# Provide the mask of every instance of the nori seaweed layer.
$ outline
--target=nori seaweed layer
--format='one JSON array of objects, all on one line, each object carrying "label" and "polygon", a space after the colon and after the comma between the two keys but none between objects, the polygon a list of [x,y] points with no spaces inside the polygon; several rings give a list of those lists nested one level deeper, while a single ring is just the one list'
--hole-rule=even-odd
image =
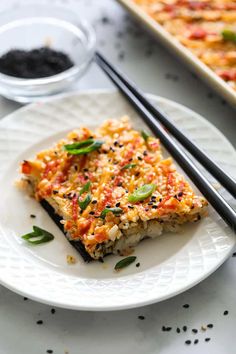
[{"label": "nori seaweed layer", "polygon": [[69,240],[67,236],[66,237],[66,233],[64,230],[63,223],[62,225],[60,221],[63,219],[57,214],[56,214],[53,208],[46,200],[39,201],[41,205],[51,218],[56,224],[63,233],[68,241],[78,252],[82,257],[85,262],[89,262],[93,260],[93,259],[85,249],[85,248],[81,241],[77,240]]}]

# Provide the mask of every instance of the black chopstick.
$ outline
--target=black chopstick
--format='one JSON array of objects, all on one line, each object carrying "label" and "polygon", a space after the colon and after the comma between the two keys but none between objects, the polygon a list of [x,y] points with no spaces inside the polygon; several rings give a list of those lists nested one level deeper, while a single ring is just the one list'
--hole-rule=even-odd
[{"label": "black chopstick", "polygon": [[192,161],[174,141],[155,118],[117,75],[102,59],[100,56],[96,55],[95,59],[97,63],[101,68],[115,84],[140,115],[155,135],[159,137],[162,143],[180,165],[186,173],[218,213],[233,230],[236,231],[236,214],[235,212],[224,199],[214,188],[206,178],[205,178]]},{"label": "black chopstick", "polygon": [[95,55],[111,69],[117,76],[130,90],[139,100],[153,116],[157,118],[165,127],[197,160],[200,163],[204,166],[213,177],[221,183],[229,193],[236,198],[236,182],[228,175],[212,160],[195,144],[186,136],[171,122],[163,111],[159,108],[154,107],[150,102],[138,88],[123,74],[104,58],[98,51]]}]

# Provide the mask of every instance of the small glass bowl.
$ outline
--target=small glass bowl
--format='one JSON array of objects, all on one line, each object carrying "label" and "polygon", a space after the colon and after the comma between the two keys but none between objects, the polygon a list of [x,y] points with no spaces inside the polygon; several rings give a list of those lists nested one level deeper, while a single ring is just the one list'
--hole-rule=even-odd
[{"label": "small glass bowl", "polygon": [[74,64],[74,66],[58,74],[44,78],[30,79],[18,78],[0,73],[0,94],[8,98],[22,103],[26,103],[38,100],[51,95],[61,92],[83,75],[90,63],[93,57],[95,47],[96,39],[93,28],[86,22],[79,19],[75,13],[64,7],[34,4],[32,5],[18,7],[14,10],[9,10],[0,14],[0,56],[12,49],[19,49],[28,50],[44,46],[48,46],[53,49],[62,51],[70,57]]}]

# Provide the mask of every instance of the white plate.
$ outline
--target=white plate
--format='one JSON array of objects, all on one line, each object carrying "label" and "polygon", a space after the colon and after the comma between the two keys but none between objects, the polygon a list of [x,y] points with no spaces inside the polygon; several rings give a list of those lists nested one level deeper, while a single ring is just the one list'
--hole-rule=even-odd
[{"label": "white plate", "polygon": [[[68,308],[88,310],[114,310],[135,307],[159,301],[175,295],[196,284],[210,274],[227,258],[235,243],[235,238],[228,228],[210,208],[210,216],[198,223],[184,227],[181,234],[166,234],[155,240],[147,240],[138,246],[135,253],[141,265],[138,269],[134,264],[116,274],[113,269],[115,264],[120,258],[116,256],[107,257],[104,264],[97,262],[85,264],[37,202],[27,197],[13,185],[18,177],[17,166],[22,159],[31,157],[38,151],[49,146],[69,130],[80,125],[87,125],[93,128],[106,119],[111,117],[116,118],[128,113],[139,130],[144,125],[131,108],[117,92],[96,91],[70,95],[44,103],[34,104],[17,111],[0,122],[0,166],[1,170],[0,231],[0,282],[7,287],[23,295],[42,302]],[[151,96],[152,100],[161,106],[187,135],[206,150],[226,171],[236,176],[236,161],[234,149],[218,130],[198,115],[182,106],[159,97]],[[34,223],[55,234],[55,240],[51,243],[33,247],[27,245],[19,236],[31,230]],[[67,265],[66,254],[74,255],[78,262],[74,265]],[[36,214],[36,219],[30,218],[30,214]]]},{"label": "white plate", "polygon": [[143,24],[168,48],[179,57],[191,68],[202,77],[202,79],[227,100],[230,102],[233,107],[236,107],[236,91],[226,82],[222,79],[212,70],[206,65],[196,56],[188,49],[180,43],[177,39],[164,29],[164,27],[159,24],[140,7],[131,0],[117,0],[124,6]]}]

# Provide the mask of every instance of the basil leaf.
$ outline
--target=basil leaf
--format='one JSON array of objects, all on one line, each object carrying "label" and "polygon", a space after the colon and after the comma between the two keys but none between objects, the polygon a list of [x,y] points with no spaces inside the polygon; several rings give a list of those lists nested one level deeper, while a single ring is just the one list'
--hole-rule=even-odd
[{"label": "basil leaf", "polygon": [[228,29],[226,29],[222,31],[222,36],[224,40],[229,41],[236,43],[236,32],[233,31]]},{"label": "basil leaf", "polygon": [[150,136],[147,132],[143,131],[141,131],[141,134],[144,140],[147,141]]},{"label": "basil leaf", "polygon": [[81,189],[79,193],[80,197],[84,192],[88,192],[90,190],[91,182],[90,181],[86,183]]},{"label": "basil leaf", "polygon": [[103,219],[105,219],[106,215],[108,212],[112,212],[115,216],[119,216],[122,212],[123,214],[123,210],[122,209],[118,207],[113,207],[115,208],[106,208],[101,212],[100,217]]},{"label": "basil leaf", "polygon": [[114,268],[115,270],[119,270],[124,268],[126,267],[135,261],[137,257],[135,256],[130,256],[128,257],[127,257],[123,259],[117,263],[116,264]]},{"label": "basil leaf", "polygon": [[136,190],[130,195],[129,194],[128,200],[129,202],[134,203],[140,201],[141,201],[149,197],[153,193],[156,188],[156,185],[154,184],[146,184]]},{"label": "basil leaf", "polygon": [[[64,149],[70,154],[75,155],[87,154],[93,151],[97,150],[102,146],[103,142],[101,141],[90,139],[87,140],[83,142],[68,145],[64,145]],[[80,145],[83,144],[82,146]]]},{"label": "basil leaf", "polygon": [[54,236],[50,233],[45,230],[40,228],[41,227],[33,226],[33,232],[23,235],[22,238],[31,244],[39,244],[48,242],[54,239]]},{"label": "basil leaf", "polygon": [[133,163],[129,164],[128,164],[122,167],[121,170],[128,169],[130,169],[138,165],[134,163],[132,164]]},{"label": "basil leaf", "polygon": [[80,201],[78,197],[78,203],[81,209],[81,210],[85,210],[90,203],[92,199],[90,194],[87,194],[83,201]]}]

